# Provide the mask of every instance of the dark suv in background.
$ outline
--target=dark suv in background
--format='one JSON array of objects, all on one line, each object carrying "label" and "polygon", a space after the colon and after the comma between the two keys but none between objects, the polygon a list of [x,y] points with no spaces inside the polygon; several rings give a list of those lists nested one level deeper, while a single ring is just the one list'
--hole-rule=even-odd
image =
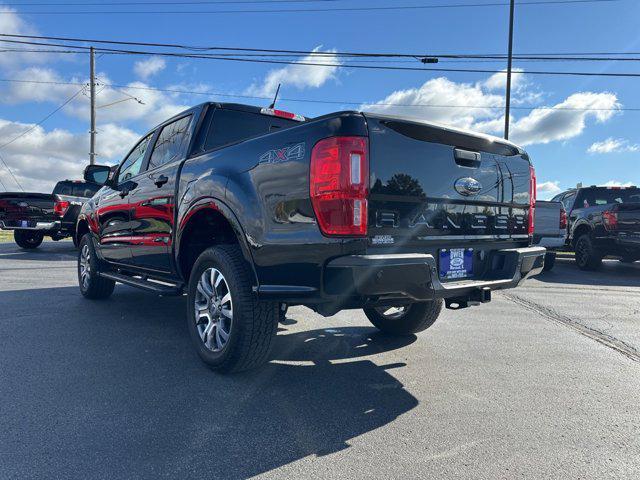
[{"label": "dark suv in background", "polygon": [[568,214],[568,228],[567,245],[574,249],[576,262],[579,268],[587,270],[598,268],[605,256],[614,256],[624,262],[634,262],[640,259],[640,190],[636,187],[604,187],[590,186],[568,190],[551,199],[562,202]]}]

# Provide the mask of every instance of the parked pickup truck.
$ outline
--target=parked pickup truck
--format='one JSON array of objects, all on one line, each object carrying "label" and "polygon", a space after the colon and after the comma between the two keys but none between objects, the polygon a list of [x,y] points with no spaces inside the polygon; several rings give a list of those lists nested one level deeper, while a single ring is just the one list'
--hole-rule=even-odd
[{"label": "parked pickup truck", "polygon": [[83,207],[76,226],[79,241],[78,274],[81,293],[90,300],[110,297],[116,281],[163,295],[187,293],[187,322],[191,338],[202,360],[219,372],[251,368],[266,361],[282,310],[289,305],[305,305],[328,317],[343,309],[362,309],[371,322],[383,332],[404,336],[427,329],[436,320],[444,303],[451,310],[490,301],[492,290],[516,287],[523,279],[542,272],[545,248],[530,246],[534,226],[535,174],[525,151],[503,140],[399,118],[345,111],[311,119],[277,110],[232,104],[207,103],[183,112],[147,133],[109,176],[109,167],[91,166],[84,171],[86,180],[105,182],[105,187]]},{"label": "parked pickup truck", "polygon": [[567,214],[561,202],[547,201],[537,200],[535,208],[535,223],[533,239],[533,244],[547,248],[544,265],[544,271],[551,271],[555,265],[556,251],[565,247],[567,234]]},{"label": "parked pickup truck", "polygon": [[640,259],[640,190],[636,187],[602,187],[592,186],[568,190],[554,197],[553,201],[561,201],[568,212],[568,243],[574,249],[576,263],[580,269],[589,270],[599,268],[604,256],[613,256],[624,262],[634,262]]},{"label": "parked pickup truck", "polygon": [[23,249],[30,249],[37,248],[42,242],[45,236],[49,236],[55,241],[70,237],[75,240],[75,224],[82,204],[100,189],[100,185],[78,181],[65,180],[57,183],[53,190],[52,194],[17,192],[0,193],[0,229],[7,230],[13,230],[15,242]]}]

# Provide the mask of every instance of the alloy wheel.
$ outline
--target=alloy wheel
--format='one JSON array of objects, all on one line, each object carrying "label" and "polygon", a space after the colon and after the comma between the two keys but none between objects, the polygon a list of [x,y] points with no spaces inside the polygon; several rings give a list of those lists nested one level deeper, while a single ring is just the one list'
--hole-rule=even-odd
[{"label": "alloy wheel", "polygon": [[221,352],[228,343],[233,320],[233,304],[229,286],[223,274],[217,268],[208,268],[202,274],[198,282],[194,305],[196,327],[200,337],[206,348],[214,352]]},{"label": "alloy wheel", "polygon": [[89,246],[85,244],[82,249],[80,257],[80,276],[82,284],[83,290],[87,290],[89,288],[90,276],[91,272],[90,257],[90,253]]}]

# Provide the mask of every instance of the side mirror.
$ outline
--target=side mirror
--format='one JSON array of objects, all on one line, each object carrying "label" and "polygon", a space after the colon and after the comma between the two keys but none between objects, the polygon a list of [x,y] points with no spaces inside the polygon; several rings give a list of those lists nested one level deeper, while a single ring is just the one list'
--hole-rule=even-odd
[{"label": "side mirror", "polygon": [[100,185],[107,185],[110,179],[111,167],[104,165],[88,165],[84,171],[84,181]]}]

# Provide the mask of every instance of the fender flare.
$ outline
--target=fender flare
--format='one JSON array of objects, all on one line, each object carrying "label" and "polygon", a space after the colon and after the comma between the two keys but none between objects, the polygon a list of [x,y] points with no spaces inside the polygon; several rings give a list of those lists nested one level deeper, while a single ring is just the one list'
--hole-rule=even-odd
[{"label": "fender flare", "polygon": [[[182,276],[179,266],[180,264],[180,251],[183,233],[191,218],[195,213],[205,210],[212,210],[221,214],[230,224],[238,240],[243,256],[250,266],[252,274],[255,280],[256,289],[259,285],[258,278],[248,241],[242,225],[234,212],[225,202],[216,197],[210,196],[205,197],[201,197],[192,201],[188,208],[177,220],[176,234],[175,239],[173,256],[177,272]],[[188,279],[183,278],[184,282],[188,282]]]}]

